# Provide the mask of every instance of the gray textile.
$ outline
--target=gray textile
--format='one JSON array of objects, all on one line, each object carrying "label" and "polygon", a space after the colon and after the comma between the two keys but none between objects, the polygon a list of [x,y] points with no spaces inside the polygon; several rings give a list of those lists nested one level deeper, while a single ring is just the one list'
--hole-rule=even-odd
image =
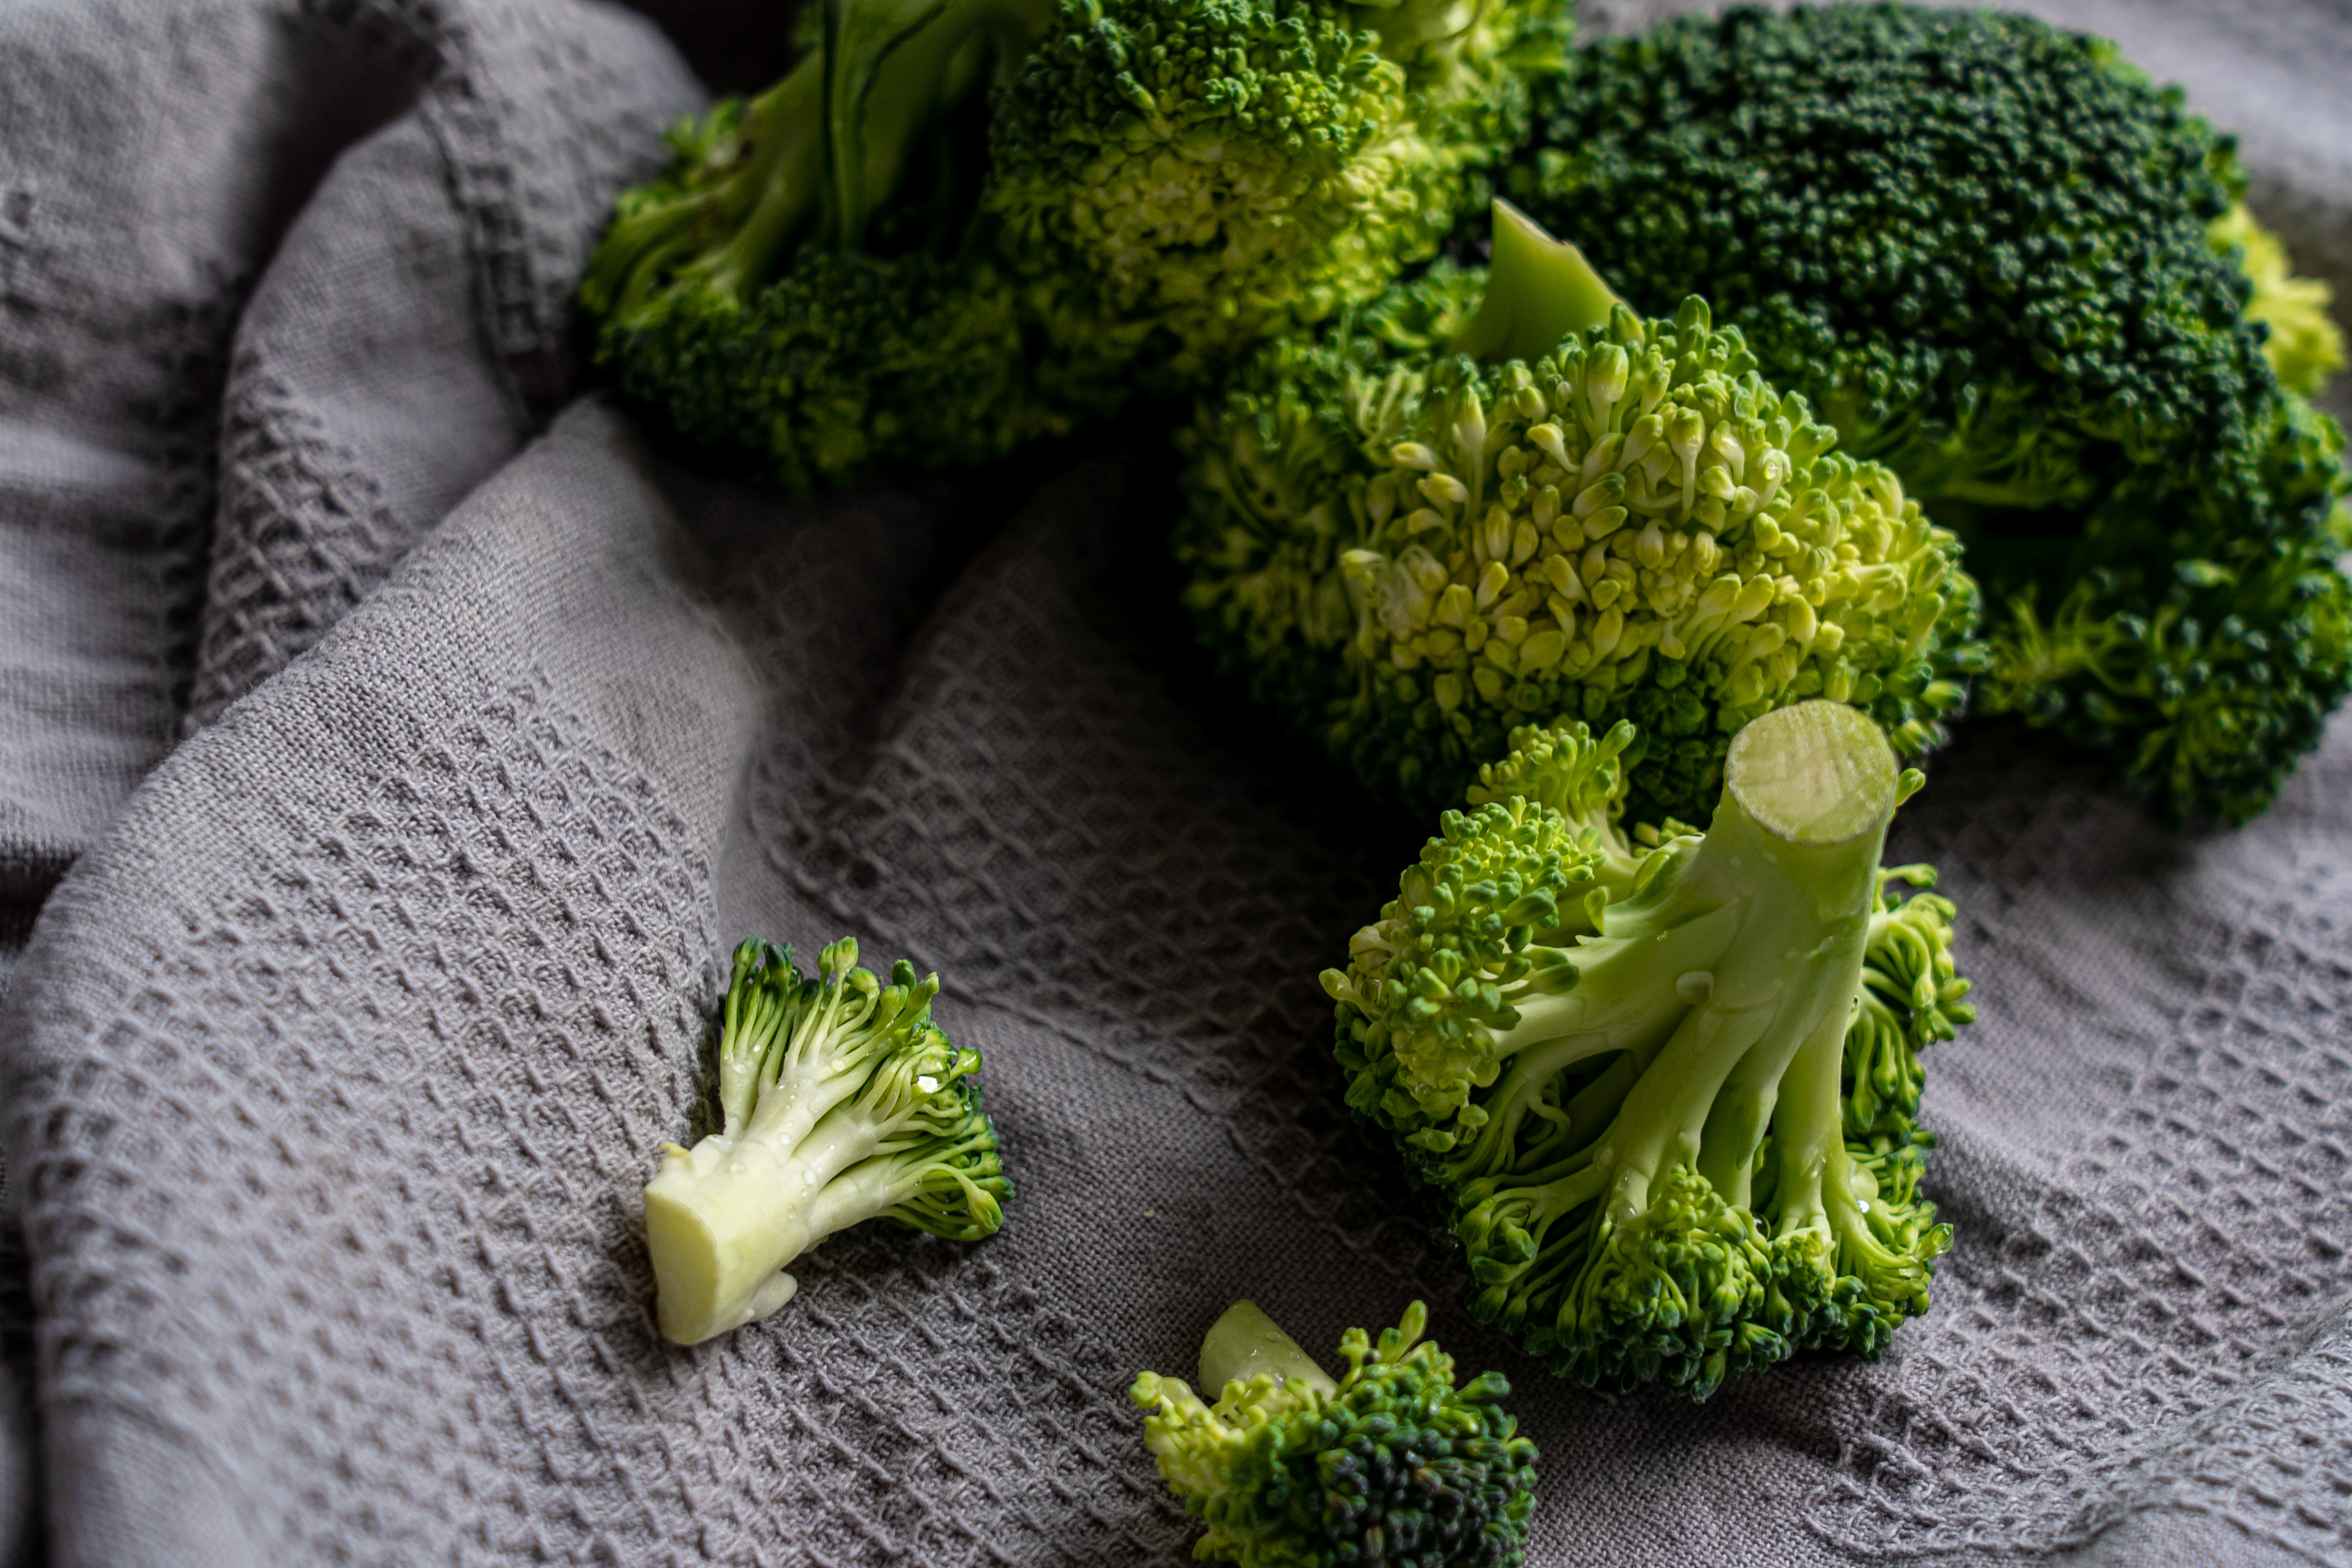
[{"label": "gray textile", "polygon": [[[1315,974],[1391,888],[1414,826],[1328,807],[1318,774],[1258,734],[1188,659],[1152,551],[1166,476],[1150,453],[1104,454],[1024,493],[945,479],[806,506],[676,470],[580,382],[564,301],[612,189],[648,169],[655,131],[698,90],[654,28],[622,12],[555,0],[18,0],[0,23],[0,1560],[104,1567],[352,1563],[1177,1563],[1190,1533],[1152,1476],[1123,1386],[1141,1365],[1185,1372],[1209,1317],[1246,1292],[1318,1346],[1424,1293],[1450,1350],[1507,1372],[1546,1460],[1536,1563],[2352,1563],[2352,732],[2343,724],[2269,816],[2237,835],[2168,836],[2076,759],[2004,725],[1971,729],[1898,824],[1896,852],[1943,865],[1985,1022],[1931,1058],[1932,1190],[1960,1233],[1928,1314],[1879,1366],[1818,1359],[1727,1389],[1706,1407],[1570,1390],[1472,1324],[1381,1152],[1341,1111]],[[727,945],[751,931],[812,946],[844,931],[945,974],[942,1021],[980,1050],[1020,1192],[1003,1236],[976,1248],[860,1233],[827,1245],[774,1321],[690,1352],[654,1337],[637,1196],[658,1142],[682,1134]],[[2070,5],[2242,125],[2273,216],[2352,300],[2352,17],[2322,3]]]}]

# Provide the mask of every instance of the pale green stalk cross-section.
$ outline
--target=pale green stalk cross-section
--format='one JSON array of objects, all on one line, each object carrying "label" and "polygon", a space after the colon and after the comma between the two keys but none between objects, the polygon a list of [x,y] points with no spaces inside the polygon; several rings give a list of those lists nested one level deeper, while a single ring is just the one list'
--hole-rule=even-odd
[{"label": "pale green stalk cross-section", "polygon": [[1824,847],[1842,844],[1883,825],[1895,804],[1899,775],[1894,754],[1881,730],[1861,710],[1817,699],[1774,710],[1751,721],[1735,737],[1727,758],[1726,787],[1757,825],[1793,844]]}]

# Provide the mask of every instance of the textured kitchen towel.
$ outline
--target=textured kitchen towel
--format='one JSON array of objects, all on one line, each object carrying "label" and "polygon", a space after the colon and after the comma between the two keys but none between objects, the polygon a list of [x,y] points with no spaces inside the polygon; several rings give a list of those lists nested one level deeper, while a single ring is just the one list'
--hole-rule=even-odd
[{"label": "textured kitchen towel", "polygon": [[[604,204],[696,87],[654,29],[617,10],[545,0],[49,2],[0,11],[0,1548],[100,1566],[513,1562],[1173,1565],[1191,1533],[1155,1480],[1122,1390],[1138,1366],[1182,1369],[1224,1300],[1252,1293],[1317,1347],[1423,1294],[1451,1350],[1508,1373],[1546,1459],[1536,1564],[2352,1562],[2352,730],[2342,726],[2267,817],[2236,835],[2163,833],[2087,763],[2004,725],[1972,727],[1899,822],[1895,853],[1942,864],[1985,1021],[1932,1057],[1933,1191],[1960,1232],[1928,1313],[1879,1365],[1810,1359],[1692,1405],[1569,1389],[1471,1322],[1382,1155],[1343,1114],[1315,975],[1391,888],[1414,826],[1328,805],[1328,777],[1254,730],[1188,655],[1151,538],[1168,514],[1163,459],[1107,452],[1057,475],[889,484],[811,506],[674,469],[577,381],[564,300]],[[692,1351],[654,1336],[637,1195],[658,1142],[683,1133],[727,946],[751,931],[809,945],[844,932],[943,973],[942,1022],[981,1050],[1019,1191],[1004,1234],[978,1247],[857,1233],[825,1247],[775,1320]],[[2224,103],[2315,258],[2344,255],[2352,139],[2327,136],[2352,20],[2314,4],[2175,4],[2093,20]]]}]

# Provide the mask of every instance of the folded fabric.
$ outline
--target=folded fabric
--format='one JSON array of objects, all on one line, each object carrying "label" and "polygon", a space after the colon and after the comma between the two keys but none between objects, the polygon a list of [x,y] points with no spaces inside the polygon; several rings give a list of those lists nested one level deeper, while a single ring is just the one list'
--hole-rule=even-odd
[{"label": "folded fabric", "polygon": [[[1899,819],[1890,856],[1940,864],[1984,1021],[1930,1056],[1931,1190],[1959,1241],[1885,1363],[1808,1358],[1691,1405],[1576,1390],[1472,1323],[1384,1149],[1346,1116],[1317,975],[1389,893],[1417,826],[1356,808],[1207,681],[1169,596],[1165,457],[1107,450],[1021,493],[951,477],[807,504],[678,468],[577,376],[565,300],[606,203],[696,88],[657,34],[624,12],[551,1],[119,4],[0,13],[16,85],[0,111],[0,906],[41,912],[0,1004],[0,1550],[39,1526],[60,1565],[405,1563],[1178,1563],[1193,1532],[1156,1479],[1124,1390],[1137,1368],[1184,1366],[1226,1302],[1251,1295],[1311,1347],[1429,1299],[1434,1335],[1468,1367],[1497,1366],[1545,1458],[1531,1563],[2352,1562],[2352,731],[2340,725],[2269,816],[2236,834],[2168,834],[2084,763],[2009,726],[1970,726]],[[774,1319],[688,1351],[656,1335],[639,1197],[659,1144],[687,1133],[728,947],[754,931],[810,948],[842,934],[942,974],[941,1023],[978,1049],[1016,1190],[1002,1236],[972,1247],[869,1229],[825,1244]]]}]

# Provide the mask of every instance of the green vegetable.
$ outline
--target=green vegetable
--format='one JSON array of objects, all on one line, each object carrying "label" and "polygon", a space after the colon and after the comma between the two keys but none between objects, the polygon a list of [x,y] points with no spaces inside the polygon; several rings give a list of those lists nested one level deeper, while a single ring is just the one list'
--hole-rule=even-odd
[{"label": "green vegetable", "polygon": [[988,204],[1024,243],[1040,245],[1069,269],[1102,281],[1120,319],[1155,322],[1166,334],[1170,366],[1184,381],[1212,377],[1262,338],[1314,322],[1380,293],[1403,267],[1433,255],[1457,218],[1486,201],[1485,170],[1501,163],[1528,133],[1529,80],[1558,67],[1569,31],[1566,8],[1539,0],[1392,0],[1360,5],[1317,0],[1068,0],[996,110]]},{"label": "green vegetable", "polygon": [[[1579,257],[1504,211],[1484,300],[1480,275],[1441,267],[1322,335],[1272,343],[1197,420],[1175,552],[1190,574],[1183,598],[1219,663],[1381,794],[1425,805],[1457,798],[1479,763],[1501,757],[1513,727],[1568,715],[1602,725],[1630,716],[1643,737],[1630,761],[1642,813],[1699,816],[1714,799],[1731,733],[1758,714],[1816,695],[1866,707],[1910,755],[1933,745],[1961,699],[1978,599],[1952,534],[1931,524],[1889,469],[1844,458],[1804,401],[1762,380],[1738,329],[1714,327],[1705,300],[1686,299],[1674,320],[1642,320],[1611,296]],[[1439,344],[1489,349],[1486,363]]]},{"label": "green vegetable", "polygon": [[2334,291],[2325,281],[2293,277],[2284,244],[2257,223],[2241,201],[2208,228],[2208,240],[2216,250],[2231,257],[2249,281],[2251,291],[2244,315],[2269,329],[2263,350],[2283,385],[2306,397],[2315,396],[2347,362],[2343,335],[2329,314]]},{"label": "green vegetable", "polygon": [[729,99],[669,132],[670,165],[656,181],[624,192],[583,279],[580,298],[596,330],[596,355],[628,396],[660,409],[674,427],[698,444],[759,452],[786,486],[801,493],[890,458],[930,468],[986,460],[1025,440],[1068,431],[1101,363],[1064,362],[1037,374],[1040,325],[1013,271],[973,233],[988,87],[1009,79],[1053,12],[1044,0],[822,0],[814,44],[782,81],[751,100]]},{"label": "green vegetable", "polygon": [[1241,1301],[1213,1325],[1202,1346],[1202,1385],[1223,1394],[1207,1405],[1184,1383],[1146,1371],[1136,1378],[1130,1397],[1148,1411],[1144,1438],[1171,1489],[1210,1528],[1193,1555],[1261,1568],[1334,1568],[1337,1564],[1389,1563],[1422,1568],[1513,1568],[1525,1563],[1526,1525],[1534,1502],[1536,1448],[1497,1403],[1510,1392],[1503,1374],[1489,1371],[1456,1388],[1453,1360],[1423,1338],[1427,1312],[1418,1300],[1374,1344],[1362,1328],[1348,1330],[1339,1348],[1349,1370],[1336,1383],[1252,1302]]},{"label": "green vegetable", "polygon": [[1538,132],[1508,182],[1533,216],[1575,239],[1636,307],[1659,310],[1696,291],[1741,328],[1767,378],[1805,395],[1853,456],[1885,462],[1938,521],[1958,531],[1994,607],[1980,708],[2008,711],[2107,749],[2161,810],[2240,820],[2261,811],[2352,681],[2352,586],[2336,569],[2326,521],[2346,487],[2336,426],[2278,381],[2263,343],[2306,385],[2326,359],[2305,289],[2250,289],[2229,251],[2260,270],[2263,247],[2231,208],[2245,182],[2228,141],[2096,40],[2000,13],[1900,5],[1843,5],[1685,18],[1576,54],[1565,73],[1539,89]]},{"label": "green vegetable", "polygon": [[1527,0],[1355,5],[1327,0],[824,0],[806,53],[782,81],[751,100],[728,100],[670,132],[671,164],[656,181],[623,193],[580,290],[604,363],[622,388],[697,442],[758,451],[795,491],[843,481],[883,461],[930,468],[978,462],[1111,411],[1139,387],[1172,387],[1213,374],[1258,337],[1362,300],[1435,247],[1528,127],[1528,77],[1556,66],[1569,26],[1560,8]]},{"label": "green vegetable", "polygon": [[1515,1334],[1561,1374],[1610,1389],[1656,1380],[1703,1400],[1725,1380],[1814,1347],[1878,1355],[1899,1322],[1927,1309],[1932,1262],[1950,1243],[1917,1189],[1930,1138],[1916,1127],[1920,1049],[1974,1017],[1948,955],[1953,906],[1932,894],[1898,895],[1933,882],[1929,868],[1881,868],[1880,852],[1895,805],[1920,783],[1859,709],[1818,700],[1774,710],[1747,725],[1731,743],[1721,800],[1703,837],[1675,825],[1629,839],[1617,829],[1629,725],[1597,739],[1579,721],[1523,731],[1401,879],[1399,897],[1352,939],[1348,970],[1325,972],[1351,1109],[1388,1131],[1467,1256],[1477,1316]]},{"label": "green vegetable", "polygon": [[995,1129],[980,1106],[977,1052],[954,1047],[929,1014],[940,983],[900,960],[887,986],[856,963],[857,943],[845,938],[823,949],[814,978],[798,970],[791,949],[751,939],[737,947],[718,1054],[723,1128],[688,1150],[670,1143],[646,1194],[647,1238],[658,1289],[658,1327],[668,1340],[695,1344],[777,1311],[797,1289],[784,1266],[832,1233],[877,1217],[959,1241],[981,1240],[998,1230],[1012,1186],[1003,1173]]}]

